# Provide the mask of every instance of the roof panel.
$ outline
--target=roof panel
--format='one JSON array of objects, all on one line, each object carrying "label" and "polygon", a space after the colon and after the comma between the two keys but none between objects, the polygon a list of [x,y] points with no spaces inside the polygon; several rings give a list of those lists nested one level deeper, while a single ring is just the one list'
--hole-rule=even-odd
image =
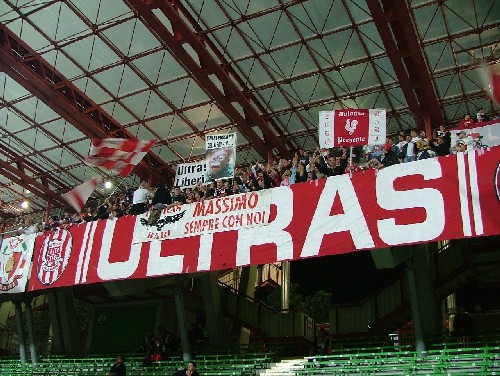
[{"label": "roof panel", "polygon": [[0,72],[0,96],[4,101],[9,102],[21,98],[25,96],[31,96],[31,93],[24,88],[15,81],[10,78],[9,76],[2,72]]},{"label": "roof panel", "polygon": [[288,10],[289,14],[292,16],[293,20],[297,27],[301,35],[305,38],[311,37],[319,34],[318,25],[312,15],[306,9],[302,4],[297,4],[299,5],[291,6]]},{"label": "roof panel", "polygon": [[430,5],[413,10],[414,15],[417,22],[417,26],[418,32],[422,40],[427,40],[436,38],[440,36],[446,35],[446,26],[442,14],[440,5],[434,4],[430,4]]},{"label": "roof panel", "polygon": [[382,52],[385,52],[385,48],[379,34],[378,35],[377,29],[374,22],[368,22],[370,23],[363,24],[358,26],[360,32],[362,36],[361,37],[367,49],[371,56],[378,54]]},{"label": "roof panel", "polygon": [[450,43],[447,41],[443,42],[430,45],[424,48],[424,50],[428,60],[428,62],[432,71],[448,68],[455,67],[455,62],[453,52]]},{"label": "roof panel", "polygon": [[163,145],[155,145],[152,149],[155,153],[157,155],[164,161],[169,162],[178,161],[178,156],[170,150],[167,146]]},{"label": "roof panel", "polygon": [[124,107],[118,103],[111,102],[102,106],[103,109],[122,125],[125,125],[136,121],[137,119],[128,111]]},{"label": "roof panel", "polygon": [[192,0],[187,1],[197,15],[202,14],[202,19],[204,24],[209,28],[215,27],[228,21],[227,17],[225,16],[223,12],[214,0],[206,0],[202,1]]},{"label": "roof panel", "polygon": [[101,24],[106,23],[112,20],[122,19],[133,14],[130,9],[123,1],[119,0],[112,1],[106,0],[92,0],[95,2],[99,2],[99,7],[97,19],[95,24]]},{"label": "roof panel", "polygon": [[266,107],[267,107],[272,111],[276,111],[284,109],[288,107],[288,103],[286,99],[277,87],[272,87],[257,91],[260,97],[261,97]]},{"label": "roof panel", "polygon": [[372,18],[365,0],[347,0],[346,3],[351,15],[352,16],[355,23],[357,24],[368,20]]},{"label": "roof panel", "polygon": [[176,108],[181,108],[186,106],[190,106],[198,103],[205,102],[209,99],[207,95],[203,92],[196,82],[191,79],[187,78],[176,81],[170,84],[162,85],[159,89],[172,103]]},{"label": "roof panel", "polygon": [[[150,129],[157,134],[160,139],[164,140],[168,139],[175,115],[169,115],[152,120],[146,122],[146,126]],[[186,124],[184,133],[189,133],[190,129]]]},{"label": "roof panel", "polygon": [[57,50],[51,50],[41,55],[47,62],[53,66],[69,80],[71,80],[78,76],[81,76],[83,72],[80,68],[67,58],[64,54]]},{"label": "roof panel", "polygon": [[17,23],[12,23],[8,25],[9,29],[10,29],[14,32],[34,50],[40,50],[48,46],[50,46],[50,42],[42,35],[36,30],[26,21],[22,19],[20,29],[10,27],[13,26]]},{"label": "roof panel", "polygon": [[153,140],[158,139],[147,129],[141,124],[137,125],[134,125],[127,128],[129,132],[133,134],[137,139],[144,140]]},{"label": "roof panel", "polygon": [[11,133],[16,133],[31,127],[30,123],[8,108],[3,106],[0,110],[0,124],[3,124],[7,130]]},{"label": "roof panel", "polygon": [[229,26],[217,30],[212,33],[213,37],[217,39],[223,50],[225,55],[229,55],[230,59],[233,60],[240,59],[251,54],[252,52],[238,32],[235,27]]},{"label": "roof panel", "polygon": [[196,127],[204,130],[211,129],[223,124],[229,123],[229,120],[220,109],[216,105],[212,104],[207,104],[196,108],[185,111],[184,114],[189,121]]},{"label": "roof panel", "polygon": [[95,36],[91,36],[86,38],[76,41],[64,47],[64,51],[80,65],[85,69],[92,71],[119,61],[119,57],[99,38]]},{"label": "roof panel", "polygon": [[[134,113],[135,116],[140,119],[144,118],[146,110],[146,107],[149,101],[150,97],[151,91],[144,91],[137,94],[121,99],[121,104]],[[126,121],[129,122],[133,120],[129,119]]]},{"label": "roof panel", "polygon": [[52,136],[60,142],[66,143],[70,143],[76,140],[80,139],[85,138],[85,135],[73,126],[63,119],[60,118],[42,125],[42,129],[46,129]]},{"label": "roof panel", "polygon": [[93,80],[85,77],[74,81],[73,82],[74,85],[98,104],[111,100],[111,96],[107,93]]},{"label": "roof panel", "polygon": [[[193,153],[193,143],[195,142],[194,138],[187,138],[189,139],[185,139],[178,141],[169,143],[169,145],[173,150],[179,154],[184,156],[189,157],[193,155],[204,154],[204,152],[202,153]],[[202,143],[204,149],[204,146],[205,148],[204,141]]]},{"label": "roof panel", "polygon": [[265,83],[268,83],[271,79],[268,74],[264,69],[259,61],[250,58],[245,60],[236,63],[239,70],[244,73],[245,80],[248,80],[252,86],[259,86]]},{"label": "roof panel", "polygon": [[179,78],[188,74],[185,71],[175,59],[167,51],[147,55],[141,58],[135,60],[131,63],[138,68],[152,83],[159,84]]},{"label": "roof panel", "polygon": [[454,34],[477,27],[476,17],[474,9],[474,2],[458,0],[449,0],[443,4],[443,8],[444,12],[451,34]]}]

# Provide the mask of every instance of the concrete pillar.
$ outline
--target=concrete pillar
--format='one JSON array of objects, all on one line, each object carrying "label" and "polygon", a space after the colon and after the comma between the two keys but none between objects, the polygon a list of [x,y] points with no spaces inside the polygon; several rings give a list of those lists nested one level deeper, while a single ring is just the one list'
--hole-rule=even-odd
[{"label": "concrete pillar", "polygon": [[289,310],[290,308],[290,262],[288,261],[283,261],[281,264],[281,278],[282,300],[282,310]]},{"label": "concrete pillar", "polygon": [[441,331],[441,327],[437,304],[432,280],[429,268],[427,251],[428,247],[426,243],[414,246],[412,258],[406,262],[406,272],[410,296],[410,304],[412,312],[412,318],[414,325],[417,351],[425,351],[425,339],[437,336]]},{"label": "concrete pillar", "polygon": [[75,353],[79,354],[84,351],[84,347],[74,305],[72,293],[70,288],[57,289],[58,299],[58,304],[61,320],[60,320],[62,332],[66,353]]},{"label": "concrete pillar", "polygon": [[422,325],[422,318],[419,311],[418,292],[415,269],[412,257],[411,259],[407,260],[405,270],[409,293],[410,305],[412,319],[414,331],[415,345],[416,350],[419,357],[423,356],[423,352],[426,350],[425,341]]},{"label": "concrete pillar", "polygon": [[[252,298],[254,297],[255,289],[257,278],[257,274],[258,268],[256,264],[252,266],[244,267],[241,269],[241,273],[239,287],[238,292],[242,297],[247,296]],[[235,332],[239,337],[238,344],[248,344],[250,339],[250,331],[246,328],[242,326],[235,323],[232,331],[233,335]]]},{"label": "concrete pillar", "polygon": [[50,328],[51,336],[49,339],[51,342],[51,352],[58,353],[64,353],[65,351],[64,342],[62,334],[62,326],[60,322],[61,318],[59,313],[58,304],[58,297],[56,291],[52,291],[47,294],[49,309]]},{"label": "concrete pillar", "polygon": [[182,352],[184,361],[187,362],[192,359],[192,355],[190,343],[189,344],[188,329],[185,314],[185,309],[182,289],[180,288],[175,291],[174,295],[176,311],[178,323],[179,335],[180,336]]},{"label": "concrete pillar", "polygon": [[212,345],[224,345],[228,343],[229,334],[224,319],[223,308],[221,302],[217,280],[218,276],[218,272],[210,272],[202,274],[199,278],[201,283],[205,314],[207,323],[209,344]]},{"label": "concrete pillar", "polygon": [[53,348],[55,352],[74,353],[82,353],[84,349],[84,345],[82,339],[76,315],[76,311],[74,307],[72,294],[70,288],[61,288],[52,293],[48,294],[50,319],[53,332]]},{"label": "concrete pillar", "polygon": [[23,320],[23,314],[22,309],[21,302],[16,302],[15,304],[16,318],[16,322],[17,330],[19,345],[20,360],[22,365],[25,365],[27,361],[27,355],[25,345],[24,327]]},{"label": "concrete pillar", "polygon": [[36,364],[38,360],[37,353],[36,344],[33,325],[33,319],[31,303],[31,299],[25,303],[26,324],[27,328],[29,341],[30,351],[31,360],[32,364]]}]

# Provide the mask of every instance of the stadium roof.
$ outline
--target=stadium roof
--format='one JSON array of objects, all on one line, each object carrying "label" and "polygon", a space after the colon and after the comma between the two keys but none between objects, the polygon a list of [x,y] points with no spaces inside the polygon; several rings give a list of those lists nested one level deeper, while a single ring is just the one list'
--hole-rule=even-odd
[{"label": "stadium roof", "polygon": [[[386,108],[388,112],[388,133],[425,125],[454,124],[467,112],[474,113],[481,106],[488,112],[498,112],[498,108],[485,93],[481,67],[499,60],[500,0],[126,0],[2,0],[0,5],[0,155],[1,213],[21,213],[18,203],[28,197],[31,201],[30,211],[43,212],[49,201],[54,208],[65,206],[59,195],[95,175],[108,176],[102,170],[86,166],[82,161],[87,156],[91,137],[133,137],[159,141],[128,181],[134,184],[140,179],[169,180],[177,163],[201,160],[204,156],[204,136],[212,132],[238,134],[238,164],[267,158],[270,154],[288,156],[299,148],[311,149],[317,146],[318,111],[345,108]],[[100,187],[95,197],[107,195],[105,189]]]}]

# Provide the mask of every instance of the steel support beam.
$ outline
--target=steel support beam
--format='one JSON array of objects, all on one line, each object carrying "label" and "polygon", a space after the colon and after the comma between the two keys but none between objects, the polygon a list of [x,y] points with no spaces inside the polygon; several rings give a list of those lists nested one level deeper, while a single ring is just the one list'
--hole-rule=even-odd
[{"label": "steel support beam", "polygon": [[34,194],[39,197],[47,201],[51,199],[62,204],[66,206],[67,204],[60,195],[52,191],[49,187],[44,185],[33,178],[27,175],[23,172],[12,166],[8,162],[0,161],[0,174],[6,177],[15,183],[24,188],[30,190]]},{"label": "steel support beam", "polygon": [[[113,133],[115,137],[128,138],[135,138],[131,133],[102,109],[38,54],[15,35],[6,27],[0,23],[0,70],[7,74],[89,138],[104,138]],[[156,155],[150,151],[134,170],[135,174],[145,181],[152,177],[155,181],[168,183],[172,180],[175,174],[174,170]]]},{"label": "steel support beam", "polygon": [[[168,48],[171,53],[195,79],[200,86],[212,97],[216,100],[221,109],[228,118],[233,121],[240,132],[252,143],[263,159],[267,159],[268,152],[275,149],[281,157],[290,157],[291,153],[285,146],[286,140],[279,139],[271,129],[266,119],[259,112],[245,95],[242,90],[230,77],[224,69],[225,61],[218,62],[207,50],[202,36],[191,29],[179,12],[182,7],[180,1],[126,0],[124,1],[135,11],[150,30]],[[169,20],[173,28],[173,33],[169,31],[153,12],[154,9],[159,9]],[[186,42],[198,54],[199,64],[194,60],[183,46]],[[210,79],[209,75],[214,75],[222,83],[223,92]],[[254,131],[253,126],[257,126],[262,132],[264,140]],[[238,103],[243,110],[244,116],[242,116],[233,103]]]},{"label": "steel support beam", "polygon": [[445,123],[442,111],[422,49],[414,25],[406,0],[367,0],[367,4],[384,45],[402,90],[418,129],[424,129],[424,116],[428,115],[434,127]]}]

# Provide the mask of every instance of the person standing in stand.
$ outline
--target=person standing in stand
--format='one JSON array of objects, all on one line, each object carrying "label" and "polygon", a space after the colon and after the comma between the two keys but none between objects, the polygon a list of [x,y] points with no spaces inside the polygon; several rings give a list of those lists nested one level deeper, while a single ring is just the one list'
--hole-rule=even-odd
[{"label": "person standing in stand", "polygon": [[122,355],[118,355],[116,361],[116,362],[111,368],[109,372],[108,376],[126,376],[126,368],[124,362],[124,358]]},{"label": "person standing in stand", "polygon": [[172,376],[200,376],[200,375],[196,369],[196,364],[194,361],[190,361],[187,368],[176,371]]}]

